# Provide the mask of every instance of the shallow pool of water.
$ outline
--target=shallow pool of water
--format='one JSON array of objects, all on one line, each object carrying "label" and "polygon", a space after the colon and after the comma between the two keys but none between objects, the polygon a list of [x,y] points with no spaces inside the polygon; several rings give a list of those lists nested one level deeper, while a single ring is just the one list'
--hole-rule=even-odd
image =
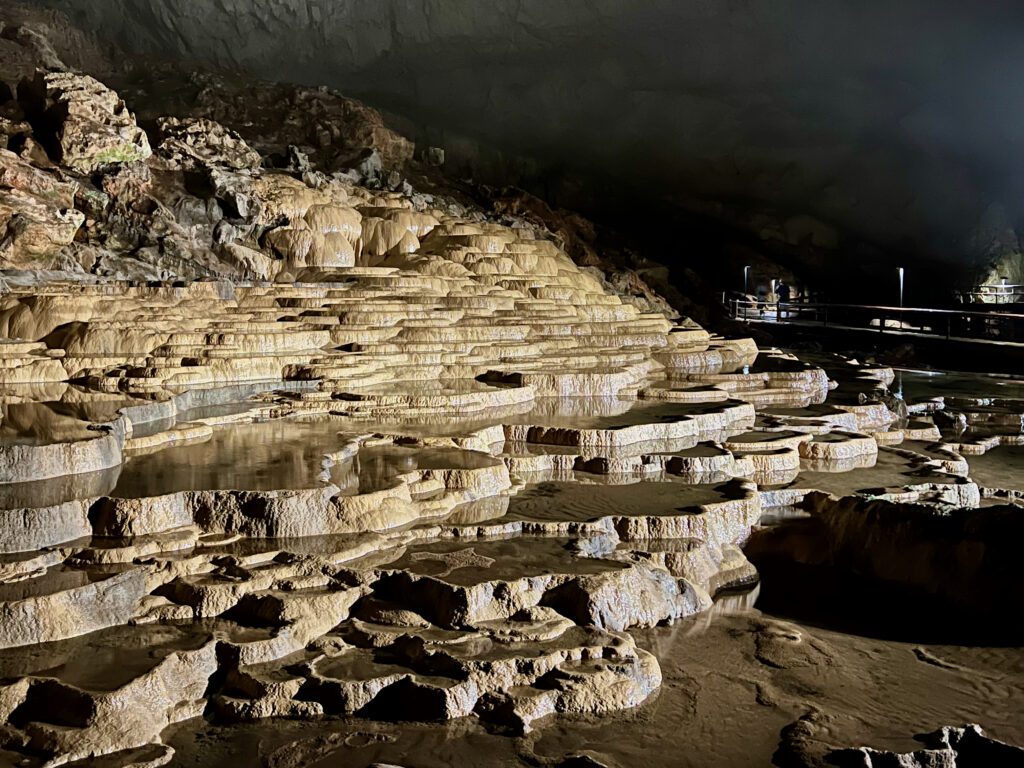
[{"label": "shallow pool of water", "polygon": [[970,477],[982,487],[1024,491],[1024,445],[1003,445],[992,449],[983,454],[967,456]]}]

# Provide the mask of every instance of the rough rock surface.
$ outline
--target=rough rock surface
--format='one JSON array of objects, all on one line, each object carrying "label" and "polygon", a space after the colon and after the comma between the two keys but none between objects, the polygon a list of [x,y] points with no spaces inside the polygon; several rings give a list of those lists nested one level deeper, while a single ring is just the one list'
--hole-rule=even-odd
[{"label": "rough rock surface", "polygon": [[48,268],[64,247],[69,245],[85,221],[85,215],[73,207],[77,185],[73,182],[65,182],[41,171],[4,148],[0,153],[0,224],[2,235],[0,242],[0,255],[6,268],[23,266]]},{"label": "rough rock surface", "polygon": [[196,118],[183,120],[172,117],[158,119],[159,144],[156,151],[170,169],[182,169],[193,170],[198,167],[223,166],[237,170],[260,168],[262,161],[260,155],[249,147],[236,133],[211,120]]},{"label": "rough rock surface", "polygon": [[148,137],[136,124],[134,117],[117,94],[91,76],[62,71],[38,72],[34,79],[23,81],[18,90],[19,100],[40,141],[55,160],[73,172],[86,175],[104,167],[143,160],[151,155]]}]

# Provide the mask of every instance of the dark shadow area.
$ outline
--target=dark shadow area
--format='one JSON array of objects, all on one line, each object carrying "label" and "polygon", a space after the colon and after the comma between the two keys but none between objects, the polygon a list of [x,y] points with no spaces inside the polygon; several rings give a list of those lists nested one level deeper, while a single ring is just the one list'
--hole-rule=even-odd
[{"label": "dark shadow area", "polygon": [[[854,569],[798,561],[780,546],[776,552],[763,535],[756,534],[744,551],[760,575],[760,590],[756,607],[766,614],[829,630],[899,642],[930,644],[1016,646],[1024,642],[1024,616],[1013,608],[1013,595],[1007,595],[1007,611],[1000,613],[952,604],[948,598],[903,584],[866,577]],[[814,519],[796,519],[778,523],[768,541],[803,540],[796,548],[804,552],[816,550],[824,554],[828,547]],[[989,594],[987,602],[995,602]]]}]

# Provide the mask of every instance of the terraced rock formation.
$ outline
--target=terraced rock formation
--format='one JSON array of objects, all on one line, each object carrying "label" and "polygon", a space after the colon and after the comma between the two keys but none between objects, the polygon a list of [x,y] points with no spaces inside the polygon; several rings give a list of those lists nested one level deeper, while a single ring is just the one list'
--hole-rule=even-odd
[{"label": "terraced rock formation", "polygon": [[[468,718],[523,735],[566,715],[604,716],[639,706],[659,692],[663,665],[630,634],[712,610],[716,595],[755,584],[757,573],[742,551],[763,519],[798,508],[841,528],[850,548],[886,526],[847,524],[867,507],[901,526],[909,504],[955,505],[967,527],[1010,516],[1019,492],[974,483],[963,456],[1013,441],[1024,407],[1018,400],[929,399],[905,409],[889,393],[893,371],[833,357],[822,368],[743,338],[722,338],[614,287],[600,272],[576,265],[551,233],[529,220],[414,188],[401,169],[413,148],[373,117],[321,166],[295,144],[278,156],[207,116],[166,116],[145,132],[116,93],[86,75],[50,70],[25,81],[6,108],[15,119],[0,158],[3,278],[0,300],[0,643],[2,758],[55,765],[104,757],[110,765],[161,765],[172,759],[168,727],[201,716],[225,725],[275,718],[443,721]],[[994,585],[998,564],[981,557],[977,584]],[[904,583],[920,574],[912,565],[875,576]],[[906,536],[928,556],[929,541],[912,525]]]}]

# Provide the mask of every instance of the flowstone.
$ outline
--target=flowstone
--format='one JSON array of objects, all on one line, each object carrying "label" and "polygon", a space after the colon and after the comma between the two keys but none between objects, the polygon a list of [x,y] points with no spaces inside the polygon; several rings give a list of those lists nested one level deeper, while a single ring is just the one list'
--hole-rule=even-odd
[{"label": "flowstone", "polygon": [[[743,550],[765,515],[798,505],[844,536],[836,558],[891,525],[904,535],[857,556],[882,579],[909,580],[915,560],[881,569],[903,544],[927,560],[942,526],[1015,533],[1006,511],[982,503],[1013,489],[977,487],[962,456],[1013,442],[1023,408],[1015,401],[935,400],[913,404],[913,419],[886,404],[893,371],[834,358],[823,368],[749,340],[717,337],[653,301],[634,301],[571,259],[551,232],[524,217],[489,211],[438,192],[421,193],[403,176],[413,152],[374,112],[328,93],[293,92],[294,110],[317,107],[318,166],[290,132],[283,148],[267,132],[300,126],[232,126],[230,110],[199,99],[193,112],[159,119],[153,144],[116,93],[83,74],[49,70],[24,85],[25,152],[0,151],[0,214],[7,222],[4,257],[13,267],[0,296],[0,579],[0,709],[4,757],[60,763],[106,756],[110,765],[159,765],[173,758],[161,735],[169,725],[202,715],[222,724],[273,718],[467,719],[525,734],[561,715],[599,716],[643,705],[662,685],[662,665],[631,633],[711,610],[716,596],[758,580]],[[989,557],[959,559],[974,570],[950,594],[1000,589]],[[938,523],[904,527],[915,503],[957,505]],[[113,647],[126,652],[83,670],[80,656]],[[60,271],[38,268],[43,257],[59,260]]]}]

